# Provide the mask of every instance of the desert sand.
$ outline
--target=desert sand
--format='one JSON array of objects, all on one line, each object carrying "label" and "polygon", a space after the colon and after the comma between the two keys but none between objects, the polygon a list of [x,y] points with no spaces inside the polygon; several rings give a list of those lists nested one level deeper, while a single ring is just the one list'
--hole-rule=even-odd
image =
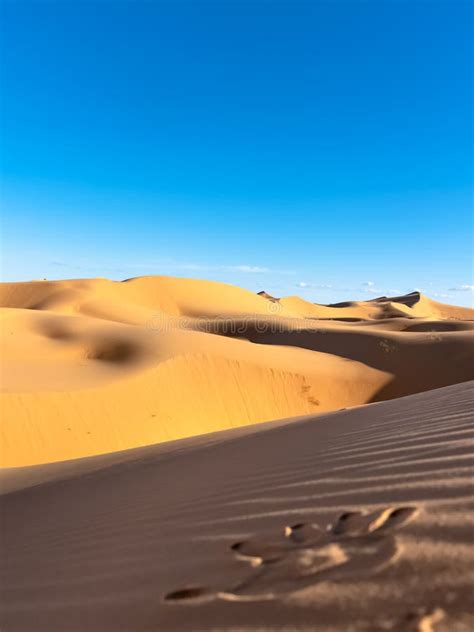
[{"label": "desert sand", "polygon": [[1,465],[15,467],[78,458],[157,443],[269,420],[329,411],[398,397],[473,379],[473,310],[440,304],[418,294],[331,306],[314,305],[296,297],[272,299],[221,283],[164,277],[142,277],[120,282],[98,279],[0,284],[2,381]]},{"label": "desert sand", "polygon": [[364,631],[371,630],[469,632],[474,626],[470,597],[473,577],[472,468],[473,393],[471,384],[461,384],[399,399],[323,415],[252,426],[109,455],[10,471],[4,486],[12,492],[3,497],[3,629],[10,631],[222,631]]},{"label": "desert sand", "polygon": [[440,304],[416,292],[403,296],[328,305],[315,305],[297,297],[277,298],[218,283],[163,277],[143,277],[120,282],[99,279],[0,284],[2,352],[1,490],[2,494],[2,632],[180,632],[328,632],[392,630],[396,632],[468,632],[474,628],[471,604],[473,565],[473,310]]}]

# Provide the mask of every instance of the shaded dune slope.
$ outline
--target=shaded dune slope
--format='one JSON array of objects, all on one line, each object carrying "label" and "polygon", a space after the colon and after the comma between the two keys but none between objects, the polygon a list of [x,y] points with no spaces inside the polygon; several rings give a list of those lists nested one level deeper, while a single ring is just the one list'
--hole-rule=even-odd
[{"label": "shaded dune slope", "polygon": [[376,404],[314,417],[258,425],[115,454],[6,472],[10,488],[19,490],[4,496],[1,627],[9,632],[34,631],[165,632],[233,632],[237,630],[275,632],[333,632],[391,630],[398,632],[468,632],[474,625],[471,605],[472,553],[473,383],[466,383]]}]

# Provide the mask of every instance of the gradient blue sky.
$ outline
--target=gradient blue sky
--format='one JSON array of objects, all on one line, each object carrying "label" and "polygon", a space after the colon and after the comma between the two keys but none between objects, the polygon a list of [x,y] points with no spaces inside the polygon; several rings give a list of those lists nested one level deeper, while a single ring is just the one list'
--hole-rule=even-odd
[{"label": "gradient blue sky", "polygon": [[145,274],[166,274],[221,280],[279,295],[297,293],[319,303],[420,289],[440,300],[466,305],[472,302],[472,5],[470,1],[364,1],[220,2],[8,1],[2,3],[2,275],[5,280],[102,276],[118,279]]}]

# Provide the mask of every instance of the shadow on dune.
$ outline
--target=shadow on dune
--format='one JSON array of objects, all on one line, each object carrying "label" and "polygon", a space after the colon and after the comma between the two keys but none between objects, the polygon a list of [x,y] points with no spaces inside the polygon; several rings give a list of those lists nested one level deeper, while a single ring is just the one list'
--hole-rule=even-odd
[{"label": "shadow on dune", "polygon": [[474,346],[466,332],[460,331],[451,332],[442,336],[432,332],[425,332],[409,337],[399,332],[353,331],[349,329],[316,329],[272,331],[271,324],[265,329],[262,323],[243,321],[236,323],[235,329],[229,328],[225,321],[214,321],[207,324],[209,332],[230,337],[244,338],[255,344],[297,347],[313,351],[334,355],[358,362],[393,375],[393,379],[377,393],[371,401],[381,401],[467,381],[474,379],[474,366],[472,362]]}]

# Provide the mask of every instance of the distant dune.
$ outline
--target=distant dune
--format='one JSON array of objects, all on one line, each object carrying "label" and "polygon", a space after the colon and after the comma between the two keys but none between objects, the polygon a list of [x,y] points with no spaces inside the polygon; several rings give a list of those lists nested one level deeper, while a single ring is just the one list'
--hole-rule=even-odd
[{"label": "distant dune", "polygon": [[405,296],[327,306],[309,303],[298,297],[276,299],[263,292],[259,295],[226,284],[166,277],[142,277],[121,282],[93,279],[0,284],[2,351],[2,465],[11,467],[51,462],[117,451],[270,420],[330,411],[398,397],[473,379],[473,310],[440,304],[416,292]]}]

